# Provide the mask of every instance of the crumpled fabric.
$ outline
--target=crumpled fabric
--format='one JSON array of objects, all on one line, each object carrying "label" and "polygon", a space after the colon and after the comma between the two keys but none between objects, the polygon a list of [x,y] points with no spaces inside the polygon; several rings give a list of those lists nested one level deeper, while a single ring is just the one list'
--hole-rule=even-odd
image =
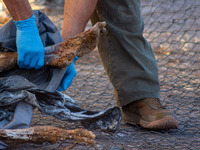
[{"label": "crumpled fabric", "polygon": [[[57,90],[63,77],[65,73],[67,68],[55,68],[50,66],[46,66],[38,70],[29,70],[17,68],[4,72],[0,72],[0,129],[13,129],[28,128],[31,122],[33,113],[33,109],[37,107],[41,112],[45,116],[52,116],[60,120],[71,121],[77,121],[81,122],[84,127],[88,129],[97,129],[109,131],[110,130],[112,131],[116,129],[121,120],[121,113],[119,107],[108,108],[102,111],[96,111],[86,110],[81,108],[76,104],[74,100],[67,95],[58,91]],[[62,42],[63,40],[60,33],[56,27],[49,19],[45,14],[40,11],[33,11],[37,21],[37,25],[39,30],[40,36],[45,47]],[[12,20],[11,20],[0,28],[0,51],[16,51],[16,28]],[[0,149],[6,148],[8,146],[0,141]]]},{"label": "crumpled fabric", "polygon": [[40,88],[23,77],[17,75],[13,76],[0,78],[0,112],[1,116],[0,121],[5,118],[10,122],[13,114],[13,111],[16,107],[16,103],[21,102],[25,102],[32,105],[38,108],[44,116],[53,116],[59,120],[72,121],[81,121],[81,122],[85,128],[94,129],[111,130],[115,130],[120,118],[120,111],[118,107],[109,108],[102,111],[95,111],[85,110],[79,107],[71,97],[58,91],[51,92]]}]

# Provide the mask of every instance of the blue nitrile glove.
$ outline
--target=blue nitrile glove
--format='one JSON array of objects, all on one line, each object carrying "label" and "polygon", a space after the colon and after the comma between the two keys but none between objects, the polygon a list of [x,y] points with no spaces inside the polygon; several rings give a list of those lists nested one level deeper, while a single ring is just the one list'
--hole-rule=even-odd
[{"label": "blue nitrile glove", "polygon": [[78,57],[77,55],[69,66],[68,65],[67,71],[66,71],[64,76],[61,82],[60,86],[58,90],[60,91],[64,91],[72,84],[72,80],[73,80],[77,73],[74,66],[74,60],[75,62],[78,58]]},{"label": "blue nitrile glove", "polygon": [[16,42],[18,54],[18,65],[20,68],[33,69],[31,68],[37,69],[41,68],[44,64],[44,47],[40,37],[38,29],[36,24],[36,20],[33,13],[33,15],[29,18],[30,19],[18,21],[14,21],[14,22],[16,25],[17,29],[17,33]]}]

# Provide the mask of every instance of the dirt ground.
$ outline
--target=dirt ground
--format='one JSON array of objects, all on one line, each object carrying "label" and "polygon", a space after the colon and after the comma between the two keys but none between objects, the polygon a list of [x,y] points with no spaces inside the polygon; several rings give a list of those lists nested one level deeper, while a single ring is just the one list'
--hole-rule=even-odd
[{"label": "dirt ground", "polygon": [[[175,113],[180,124],[178,129],[166,131],[153,131],[145,130],[139,127],[121,123],[116,132],[112,133],[97,131],[93,131],[96,135],[96,145],[92,147],[81,144],[77,144],[71,148],[75,150],[79,149],[96,150],[129,150],[146,149],[150,150],[159,149],[178,149],[183,150],[187,149],[194,150],[200,149],[200,72],[199,68],[200,62],[200,1],[194,0],[145,0],[141,0],[142,4],[142,12],[145,24],[144,35],[150,43],[155,53],[159,69],[159,74],[161,89],[161,100],[164,105]],[[116,104],[113,92],[113,87],[108,79],[103,67],[97,49],[91,53],[75,62],[75,67],[77,71],[77,75],[71,87],[65,93],[72,97],[80,106],[86,109],[98,110],[102,110],[108,107],[115,106]],[[60,121],[52,117],[43,117],[39,111],[35,110],[31,126],[42,125],[50,125],[67,129],[82,128],[81,124],[77,122],[76,123]],[[51,2],[47,4],[39,5],[32,3],[33,6],[38,8],[45,12],[49,17],[57,26],[61,31],[63,16],[63,5],[56,4]],[[67,142],[55,144],[44,143],[43,145],[28,144],[20,145],[12,149],[54,150],[64,149],[72,143]],[[88,23],[87,28],[92,25]]]}]

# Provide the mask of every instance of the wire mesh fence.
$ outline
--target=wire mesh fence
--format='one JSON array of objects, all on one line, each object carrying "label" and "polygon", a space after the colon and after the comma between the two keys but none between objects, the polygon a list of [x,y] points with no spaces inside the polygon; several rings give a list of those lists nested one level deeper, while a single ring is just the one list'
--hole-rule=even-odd
[{"label": "wire mesh fence", "polygon": [[[191,149],[195,150],[200,148],[200,62],[200,1],[196,0],[141,0],[142,8],[142,13],[145,25],[144,35],[151,45],[154,51],[158,65],[161,90],[161,99],[163,104],[169,109],[174,111],[180,123],[179,125],[179,129],[166,131],[149,131],[139,128],[141,127],[127,125],[122,123],[119,128],[115,133],[108,133],[97,131],[93,131],[96,135],[96,145],[92,147],[79,144],[71,149],[106,149],[115,150],[124,149],[128,150],[137,149]],[[65,93],[72,97],[82,107],[87,109],[100,110],[116,105],[112,86],[107,77],[99,57],[98,50],[96,50],[75,62],[75,67],[77,71],[77,75],[72,85]],[[60,30],[62,29],[63,11],[63,6],[49,1],[45,1],[42,6],[33,2],[32,4],[42,9],[57,26]],[[51,125],[63,128],[73,129],[74,128],[83,127],[78,123],[65,122],[57,120],[52,117],[44,117],[35,109],[32,126],[39,125]],[[61,144],[49,145],[23,145],[18,149],[27,149],[28,146],[31,149],[37,148],[46,149],[63,149],[68,143],[59,143]],[[87,28],[88,28],[92,25],[88,23]]]}]

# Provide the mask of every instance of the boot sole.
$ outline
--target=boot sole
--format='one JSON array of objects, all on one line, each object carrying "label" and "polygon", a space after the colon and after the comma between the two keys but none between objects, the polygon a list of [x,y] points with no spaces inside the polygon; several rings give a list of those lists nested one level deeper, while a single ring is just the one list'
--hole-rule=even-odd
[{"label": "boot sole", "polygon": [[177,129],[178,127],[178,123],[174,116],[166,116],[163,118],[159,120],[151,121],[146,121],[141,119],[138,115],[134,114],[135,115],[131,114],[122,113],[123,115],[123,123],[126,123],[134,125],[138,125],[138,124],[142,127],[147,129],[158,130],[173,129]]},{"label": "boot sole", "polygon": [[177,129],[178,127],[178,123],[174,116],[165,116],[165,117],[159,120],[151,121],[147,121],[140,119],[139,123],[143,128],[156,130],[171,129]]}]

